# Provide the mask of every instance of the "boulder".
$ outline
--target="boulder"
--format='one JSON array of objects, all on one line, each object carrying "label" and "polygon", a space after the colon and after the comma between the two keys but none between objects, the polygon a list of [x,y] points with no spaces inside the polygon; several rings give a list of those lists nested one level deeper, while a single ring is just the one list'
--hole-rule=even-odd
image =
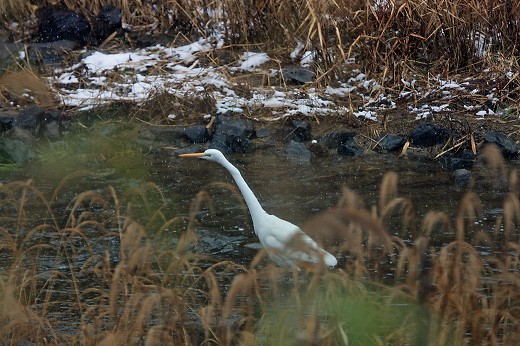
[{"label": "boulder", "polygon": [[89,22],[83,15],[74,11],[53,6],[40,7],[36,12],[36,16],[38,21],[38,26],[39,42],[48,42],[64,40],[74,41],[82,45],[86,44],[89,38],[91,29]]},{"label": "boulder", "polygon": [[311,159],[312,154],[310,150],[306,147],[304,143],[291,140],[287,146],[284,152],[288,159],[293,162],[298,163],[309,163]]},{"label": "boulder", "polygon": [[102,43],[105,39],[115,32],[122,32],[122,17],[121,10],[117,7],[111,5],[107,5],[102,8],[100,12],[96,17],[92,18],[92,22],[91,43],[98,44]]},{"label": "boulder", "polygon": [[516,157],[518,154],[518,149],[516,143],[510,138],[499,132],[489,132],[485,134],[484,142],[487,143],[495,144],[499,149],[504,156],[508,158]]},{"label": "boulder", "polygon": [[381,137],[378,141],[378,147],[384,150],[393,151],[401,150],[407,139],[403,137],[395,134],[388,134]]},{"label": "boulder", "polygon": [[427,147],[433,146],[438,144],[442,144],[447,141],[450,136],[449,131],[437,125],[428,123],[417,126],[412,132],[409,137],[412,145]]},{"label": "boulder", "polygon": [[234,116],[220,115],[215,122],[211,143],[209,147],[211,148],[220,150],[224,154],[229,154],[237,152],[248,152],[252,150],[252,144],[250,139],[254,132],[254,128],[252,122],[246,119],[235,117]]},{"label": "boulder", "polygon": [[362,154],[363,153],[361,149],[357,146],[353,140],[349,140],[339,145],[337,152],[339,154],[349,156],[358,156]]},{"label": "boulder", "polygon": [[351,132],[353,131],[348,132],[338,131],[334,130],[318,138],[318,142],[323,145],[330,149],[336,149],[343,143],[348,141],[352,141],[356,135],[356,132]]},{"label": "boulder", "polygon": [[35,141],[35,137],[28,131],[20,128],[13,128],[3,133],[3,134],[0,138],[0,163],[23,163],[32,160],[36,155],[36,154],[33,148],[33,142]]},{"label": "boulder", "polygon": [[59,41],[32,43],[27,49],[29,62],[33,65],[45,65],[56,66],[61,65],[71,52],[79,48],[80,46],[78,42],[70,40],[57,40]]},{"label": "boulder", "polygon": [[311,133],[312,131],[310,122],[306,121],[298,120],[293,120],[292,123],[293,128],[294,126],[293,135],[295,140],[300,142],[304,142],[308,141],[312,139],[312,135]]},{"label": "boulder", "polygon": [[205,125],[192,125],[194,126],[189,126],[185,128],[183,132],[184,136],[189,142],[194,143],[202,143],[207,142],[210,138],[210,136]]},{"label": "boulder", "polygon": [[285,81],[290,84],[295,84],[300,85],[314,81],[316,77],[315,73],[311,70],[307,68],[303,67],[298,67],[287,67],[282,69],[282,74]]}]

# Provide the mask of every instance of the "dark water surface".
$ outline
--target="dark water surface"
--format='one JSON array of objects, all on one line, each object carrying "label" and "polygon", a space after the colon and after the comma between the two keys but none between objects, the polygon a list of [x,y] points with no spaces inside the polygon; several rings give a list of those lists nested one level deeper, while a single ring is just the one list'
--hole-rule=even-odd
[{"label": "dark water surface", "polygon": [[[118,197],[124,199],[138,191],[149,191],[150,200],[140,206],[136,201],[137,210],[160,208],[165,219],[188,215],[190,204],[199,191],[206,189],[211,192],[215,208],[214,213],[203,207],[197,214],[198,223],[195,230],[199,240],[195,251],[217,260],[230,260],[247,266],[254,257],[259,247],[257,239],[252,230],[247,213],[230,190],[213,183],[220,182],[235,186],[230,174],[218,164],[198,159],[179,158],[173,149],[158,145],[154,147],[132,142],[132,131],[116,135],[75,138],[57,145],[42,148],[38,160],[25,165],[0,171],[0,182],[6,184],[13,181],[32,179],[35,185],[49,200],[58,185],[59,189],[51,203],[58,223],[65,223],[70,213],[69,202],[84,191],[91,190],[103,193],[108,185],[114,187]],[[415,208],[417,228],[420,228],[421,219],[430,210],[444,211],[453,220],[465,190],[454,185],[451,172],[444,171],[438,162],[422,158],[398,158],[393,154],[367,153],[359,157],[331,156],[312,159],[310,163],[292,162],[283,153],[283,149],[258,149],[254,153],[229,155],[228,159],[238,168],[266,211],[296,224],[301,224],[310,218],[337,205],[344,187],[348,187],[362,198],[367,209],[378,205],[380,184],[385,173],[391,171],[399,174],[398,195],[410,199]],[[56,300],[74,296],[70,283],[71,262],[65,257],[59,255],[51,248],[47,254],[41,251],[37,266],[42,283],[54,274],[53,285],[41,290],[41,294],[52,294]],[[73,265],[79,272],[94,255],[110,254],[109,260],[115,267],[119,261],[120,242],[118,235],[100,235],[91,230],[89,252],[85,248],[84,240],[79,236],[70,240],[67,246],[76,246]],[[503,194],[488,188],[480,188],[476,191],[482,201],[483,212],[476,224],[490,234],[493,230],[496,218],[501,214]],[[27,228],[48,221],[49,215],[43,204],[29,198],[25,215]],[[77,311],[63,310],[58,306],[53,312],[64,325],[62,333],[74,333],[78,324]],[[62,236],[49,229],[32,242],[48,244],[55,248],[62,246]],[[8,252],[0,252],[0,267],[7,270],[13,264]],[[442,233],[435,240],[440,246],[454,240],[454,234]],[[77,276],[73,279],[87,288],[97,284],[88,277]],[[178,233],[172,232],[171,239],[163,239],[163,246],[175,248]],[[398,227],[387,230],[393,235],[412,241],[410,234],[403,234]],[[105,217],[115,214],[113,210],[102,210],[97,208],[92,213],[104,213]],[[154,230],[150,230],[150,238],[155,238]],[[489,249],[481,249],[483,255]]]}]

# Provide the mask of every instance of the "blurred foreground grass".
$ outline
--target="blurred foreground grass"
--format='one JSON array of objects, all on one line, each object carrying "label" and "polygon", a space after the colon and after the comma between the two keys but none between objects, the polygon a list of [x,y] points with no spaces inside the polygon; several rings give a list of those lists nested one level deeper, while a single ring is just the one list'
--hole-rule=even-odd
[{"label": "blurred foreground grass", "polygon": [[[486,184],[504,195],[503,214],[497,217],[495,230],[474,221],[479,217],[480,201],[472,184],[461,201],[459,211],[453,220],[445,214],[432,210],[424,217],[417,231],[410,233],[410,222],[415,222],[407,199],[397,195],[397,174],[389,173],[383,178],[378,205],[365,206],[348,188],[336,207],[315,217],[323,225],[314,236],[339,258],[338,268],[304,267],[301,271],[275,267],[260,250],[247,266],[228,261],[218,261],[196,250],[197,235],[195,231],[197,209],[202,205],[195,198],[189,215],[166,216],[164,196],[155,184],[147,182],[120,195],[111,187],[78,193],[68,202],[60,201],[61,192],[74,177],[66,178],[52,193],[42,194],[32,181],[16,181],[0,186],[0,306],[0,338],[8,344],[32,343],[39,344],[214,344],[218,345],[249,344],[283,345],[304,343],[326,345],[355,344],[430,345],[508,345],[520,342],[520,273],[520,242],[519,238],[520,207],[516,171],[508,172],[496,148],[487,146],[474,174],[479,184]],[[441,246],[429,241],[436,233],[453,229],[454,240]],[[392,236],[385,229],[390,222],[393,226]],[[497,169],[502,172],[497,180]]]}]

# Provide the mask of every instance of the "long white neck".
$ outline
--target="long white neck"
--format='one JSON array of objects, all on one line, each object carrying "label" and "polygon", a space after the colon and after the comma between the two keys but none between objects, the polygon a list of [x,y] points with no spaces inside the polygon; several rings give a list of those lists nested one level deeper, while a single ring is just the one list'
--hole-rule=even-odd
[{"label": "long white neck", "polygon": [[241,175],[239,170],[226,160],[225,162],[221,163],[229,172],[235,181],[238,187],[242,194],[247,205],[254,224],[258,223],[259,219],[258,220],[259,216],[266,214],[253,192],[248,185]]}]

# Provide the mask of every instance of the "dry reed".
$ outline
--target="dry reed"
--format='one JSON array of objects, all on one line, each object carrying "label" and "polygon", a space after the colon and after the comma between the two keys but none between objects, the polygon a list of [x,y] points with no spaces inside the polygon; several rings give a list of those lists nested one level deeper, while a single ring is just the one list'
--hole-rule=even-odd
[{"label": "dry reed", "polygon": [[[350,343],[455,345],[467,343],[489,345],[515,344],[520,341],[520,255],[518,225],[520,213],[516,172],[508,172],[502,161],[487,156],[479,169],[504,171],[509,191],[504,192],[503,215],[495,220],[494,229],[488,229],[478,222],[482,208],[477,184],[465,194],[453,219],[444,213],[433,210],[424,215],[418,233],[409,231],[415,219],[409,201],[399,196],[397,174],[389,173],[383,178],[378,202],[368,208],[347,188],[338,206],[308,221],[304,228],[317,230],[313,235],[340,259],[338,269],[331,270],[318,266],[302,266],[301,271],[273,266],[263,249],[246,266],[227,261],[214,262],[207,256],[195,253],[197,217],[166,219],[163,207],[165,200],[155,184],[146,184],[119,197],[113,188],[79,193],[65,208],[47,202],[47,197],[36,189],[32,181],[15,182],[0,186],[1,205],[0,252],[2,258],[0,336],[10,344],[22,342],[92,344],[106,343],[157,344],[284,344],[301,342],[325,345]],[[219,190],[235,190],[226,184],[212,184],[195,198],[190,213],[195,215],[211,201],[211,196]],[[59,196],[65,187],[63,183],[51,196]],[[483,155],[496,155],[495,149],[487,148]],[[435,238],[443,234],[444,240],[440,245]],[[148,212],[135,214],[140,208]]]}]

